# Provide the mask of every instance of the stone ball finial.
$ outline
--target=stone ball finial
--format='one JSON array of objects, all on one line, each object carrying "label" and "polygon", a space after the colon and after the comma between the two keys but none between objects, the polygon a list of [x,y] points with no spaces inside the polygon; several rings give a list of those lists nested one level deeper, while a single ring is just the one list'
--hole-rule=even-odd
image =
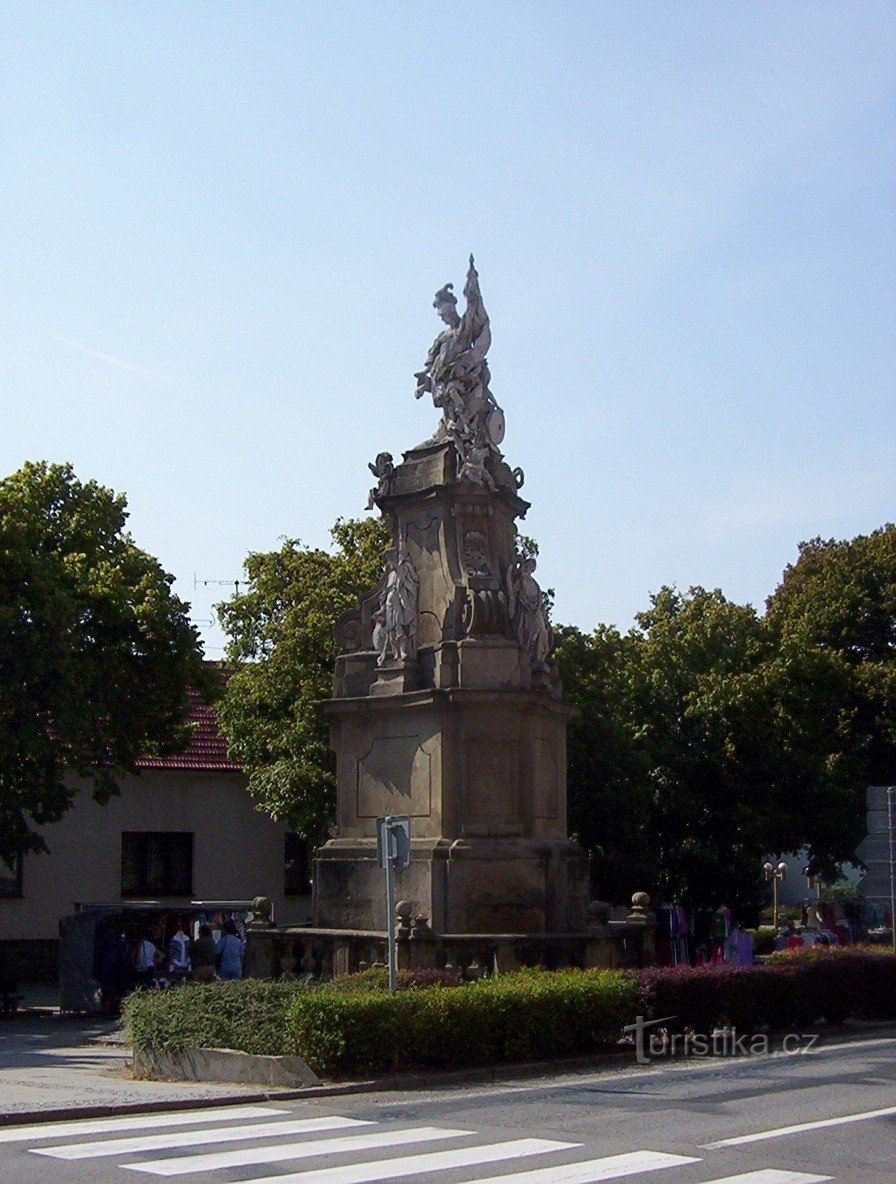
[{"label": "stone ball finial", "polygon": [[636,892],[632,897],[632,905],[634,909],[642,909],[646,910],[650,908],[651,901],[649,894],[642,892]]},{"label": "stone ball finial", "polygon": [[271,900],[264,896],[256,896],[252,901],[252,905],[250,927],[270,925],[271,921],[273,909]]},{"label": "stone ball finial", "polygon": [[395,913],[398,920],[398,939],[402,941],[406,940],[411,932],[414,907],[413,902],[405,900],[400,900],[395,907]]}]

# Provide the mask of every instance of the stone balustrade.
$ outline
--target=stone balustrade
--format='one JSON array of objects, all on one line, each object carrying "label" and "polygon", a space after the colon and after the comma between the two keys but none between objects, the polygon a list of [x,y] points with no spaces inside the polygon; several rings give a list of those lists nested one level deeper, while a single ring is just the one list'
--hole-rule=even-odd
[{"label": "stone balustrade", "polygon": [[[528,967],[561,968],[636,968],[654,964],[656,925],[649,911],[649,897],[639,892],[633,900],[632,911],[624,921],[611,921],[609,904],[593,901],[588,909],[588,924],[586,932],[563,934],[522,934],[508,933],[454,934],[433,932],[425,915],[414,913],[412,905],[401,900],[396,907],[396,942],[399,969],[457,969],[466,979]],[[252,977],[277,978],[287,975],[306,975],[326,979],[386,963],[387,937],[382,931],[301,927],[252,926],[247,935],[245,974]]]}]

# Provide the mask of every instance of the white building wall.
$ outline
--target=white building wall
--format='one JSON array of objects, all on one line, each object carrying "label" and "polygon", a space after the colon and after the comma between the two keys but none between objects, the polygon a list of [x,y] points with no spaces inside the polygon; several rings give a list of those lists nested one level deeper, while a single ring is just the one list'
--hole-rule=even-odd
[{"label": "white building wall", "polygon": [[192,899],[250,899],[261,894],[273,900],[277,923],[305,922],[311,911],[311,897],[284,896],[284,836],[288,828],[256,810],[241,773],[159,769],[148,769],[122,782],[122,793],[103,807],[94,802],[88,792],[81,791],[72,810],[58,823],[43,829],[51,853],[24,857],[21,898],[0,898],[0,940],[42,940],[58,938],[58,917],[71,913],[75,903],[127,903],[121,895],[121,836],[124,831],[177,831],[193,833],[193,889],[190,896],[159,898],[163,904],[184,905]]}]

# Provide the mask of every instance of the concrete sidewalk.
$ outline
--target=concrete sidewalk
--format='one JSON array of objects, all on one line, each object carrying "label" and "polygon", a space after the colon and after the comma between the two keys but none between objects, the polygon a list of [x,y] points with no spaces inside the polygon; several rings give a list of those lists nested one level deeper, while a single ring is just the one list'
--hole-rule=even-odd
[{"label": "concrete sidewalk", "polygon": [[[143,1106],[160,1108],[176,1103],[201,1105],[212,1100],[221,1103],[247,1099],[247,1086],[210,1083],[172,1083],[134,1080],[129,1076],[130,1050],[117,1043],[98,1045],[89,1042],[115,1033],[117,1022],[99,1019],[61,1017],[57,1014],[24,1015],[0,1022],[0,1122],[39,1119],[53,1113],[59,1118],[73,1111],[85,1118],[98,1109]],[[267,1096],[261,1088],[250,1087],[253,1100]]]}]

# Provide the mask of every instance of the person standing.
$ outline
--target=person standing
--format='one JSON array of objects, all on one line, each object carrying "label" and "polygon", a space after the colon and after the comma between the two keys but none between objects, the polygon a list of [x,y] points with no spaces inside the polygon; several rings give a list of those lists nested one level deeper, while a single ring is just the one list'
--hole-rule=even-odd
[{"label": "person standing", "polygon": [[191,956],[194,981],[206,983],[214,981],[215,976],[216,952],[217,944],[212,934],[211,927],[207,924],[200,924],[197,938],[193,944]]},{"label": "person standing", "polygon": [[223,980],[233,980],[242,978],[242,960],[244,948],[244,942],[239,938],[235,922],[231,919],[224,922],[224,930],[222,938],[217,944],[215,952],[218,965],[218,975]]},{"label": "person standing", "polygon": [[150,931],[146,931],[140,941],[136,951],[135,970],[135,977],[138,986],[149,988],[154,985],[157,964],[164,959],[164,955],[153,942]]},{"label": "person standing", "polygon": [[191,957],[190,940],[188,934],[189,923],[186,917],[180,917],[178,927],[171,940],[169,950],[169,970],[175,982],[181,982],[189,976],[191,968]]}]

